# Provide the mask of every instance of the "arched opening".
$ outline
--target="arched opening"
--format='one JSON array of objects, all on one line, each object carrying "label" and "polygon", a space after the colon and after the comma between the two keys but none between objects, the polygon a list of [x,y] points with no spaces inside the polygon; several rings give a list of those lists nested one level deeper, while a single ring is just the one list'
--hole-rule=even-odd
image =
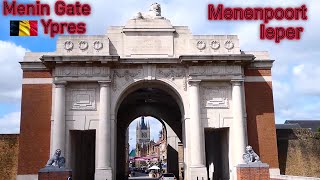
[{"label": "arched opening", "polygon": [[[130,174],[130,177],[138,177],[142,178],[156,175],[160,172],[167,172],[167,128],[170,129],[166,123],[153,117],[149,116],[145,117],[141,116],[130,123],[129,127],[127,131],[129,155],[127,159],[128,174]],[[157,167],[161,169],[158,170],[148,170],[153,167]],[[175,138],[178,139],[178,137]]]},{"label": "arched opening", "polygon": [[[180,142],[180,146],[183,142],[182,125],[182,121],[184,114],[183,106],[180,98],[175,91],[171,89],[171,87],[163,83],[157,82],[149,82],[147,83],[138,83],[128,89],[123,95],[118,106],[116,117],[117,144],[116,153],[116,175],[117,179],[127,179],[128,175],[125,167],[127,167],[127,162],[126,158],[128,152],[126,148],[127,140],[127,129],[130,123],[135,119],[141,116],[152,116],[168,125],[172,132],[167,132],[168,143],[167,148],[168,153],[167,154],[167,171],[176,175],[176,177],[181,176],[181,170],[183,166],[183,157],[179,165],[179,143],[177,140],[170,139],[170,133],[175,134],[178,138]],[[183,153],[182,149],[180,153]]]}]

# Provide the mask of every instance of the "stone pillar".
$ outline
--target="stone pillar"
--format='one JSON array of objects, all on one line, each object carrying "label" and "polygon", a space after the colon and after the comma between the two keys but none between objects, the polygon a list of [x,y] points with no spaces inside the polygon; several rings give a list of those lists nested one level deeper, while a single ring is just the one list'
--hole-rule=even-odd
[{"label": "stone pillar", "polygon": [[111,120],[110,116],[111,106],[110,81],[101,81],[99,82],[100,86],[100,99],[99,118],[99,122],[97,138],[97,149],[98,147],[97,154],[97,166],[95,176],[95,180],[107,180],[105,179],[111,180],[112,178],[111,165],[111,148],[115,148],[111,146]]},{"label": "stone pillar", "polygon": [[55,150],[60,149],[62,153],[62,156],[65,156],[65,141],[66,137],[65,122],[65,87],[66,83],[65,81],[63,82],[57,82],[55,83],[54,108],[54,113],[53,117],[54,119],[53,123],[52,136],[52,144],[51,153],[54,154]]},{"label": "stone pillar", "polygon": [[231,81],[232,85],[232,98],[233,120],[232,124],[233,138],[233,144],[234,154],[233,156],[235,165],[244,163],[243,159],[242,157],[245,152],[245,149],[247,145],[247,132],[245,114],[244,94],[243,89],[243,80],[233,80]]},{"label": "stone pillar", "polygon": [[191,145],[189,146],[191,149],[191,158],[190,175],[191,175],[190,179],[197,179],[201,180],[203,179],[207,179],[207,175],[203,153],[205,153],[204,146],[204,132],[201,121],[200,112],[199,88],[200,84],[200,80],[192,80],[194,81],[189,81],[189,91],[190,125],[190,131],[188,132],[192,133],[187,137],[190,137],[190,141]]}]

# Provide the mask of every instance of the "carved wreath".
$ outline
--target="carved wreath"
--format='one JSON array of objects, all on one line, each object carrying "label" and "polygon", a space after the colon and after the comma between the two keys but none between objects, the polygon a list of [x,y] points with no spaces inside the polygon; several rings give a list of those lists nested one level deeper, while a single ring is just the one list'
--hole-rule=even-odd
[{"label": "carved wreath", "polygon": [[135,77],[142,72],[140,71],[142,70],[139,70],[135,72],[130,72],[130,70],[124,70],[122,73],[118,71],[114,71],[113,75],[112,86],[114,91],[117,90],[116,77],[121,78],[125,78],[126,81],[129,81],[131,77],[132,78],[134,78]]},{"label": "carved wreath", "polygon": [[166,70],[168,71],[159,69],[158,72],[158,73],[166,78],[170,77],[172,81],[173,80],[174,80],[175,77],[183,77],[184,79],[183,86],[183,88],[186,92],[187,88],[187,82],[186,73],[184,69],[183,69],[178,72],[174,69]]},{"label": "carved wreath", "polygon": [[139,74],[140,74],[140,70],[136,72],[131,72],[128,70],[126,70],[122,73],[117,72],[119,71],[115,71],[114,73],[117,77],[122,78],[124,77],[127,82],[131,76],[132,79],[133,78]]},{"label": "carved wreath", "polygon": [[185,71],[183,70],[181,70],[178,72],[173,69],[171,69],[167,71],[166,72],[160,69],[158,71],[160,75],[163,75],[165,77],[171,77],[172,80],[174,80],[174,77],[184,77],[185,75]]},{"label": "carved wreath", "polygon": [[74,45],[72,41],[66,41],[64,44],[64,49],[70,51],[72,50]]}]

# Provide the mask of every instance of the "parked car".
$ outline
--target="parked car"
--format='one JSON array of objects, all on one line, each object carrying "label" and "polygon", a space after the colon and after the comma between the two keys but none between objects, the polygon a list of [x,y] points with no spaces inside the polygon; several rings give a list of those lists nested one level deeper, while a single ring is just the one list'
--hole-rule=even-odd
[{"label": "parked car", "polygon": [[159,179],[160,180],[177,180],[177,179],[173,173],[165,173],[161,175]]}]

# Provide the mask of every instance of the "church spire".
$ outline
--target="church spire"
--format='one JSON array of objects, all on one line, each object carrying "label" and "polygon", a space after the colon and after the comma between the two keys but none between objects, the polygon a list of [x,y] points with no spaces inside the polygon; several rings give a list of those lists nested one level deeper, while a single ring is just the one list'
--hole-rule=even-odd
[{"label": "church spire", "polygon": [[144,120],[144,116],[142,116],[141,119],[141,129],[147,129],[147,126]]},{"label": "church spire", "polygon": [[136,129],[139,129],[139,121],[137,121]]}]

